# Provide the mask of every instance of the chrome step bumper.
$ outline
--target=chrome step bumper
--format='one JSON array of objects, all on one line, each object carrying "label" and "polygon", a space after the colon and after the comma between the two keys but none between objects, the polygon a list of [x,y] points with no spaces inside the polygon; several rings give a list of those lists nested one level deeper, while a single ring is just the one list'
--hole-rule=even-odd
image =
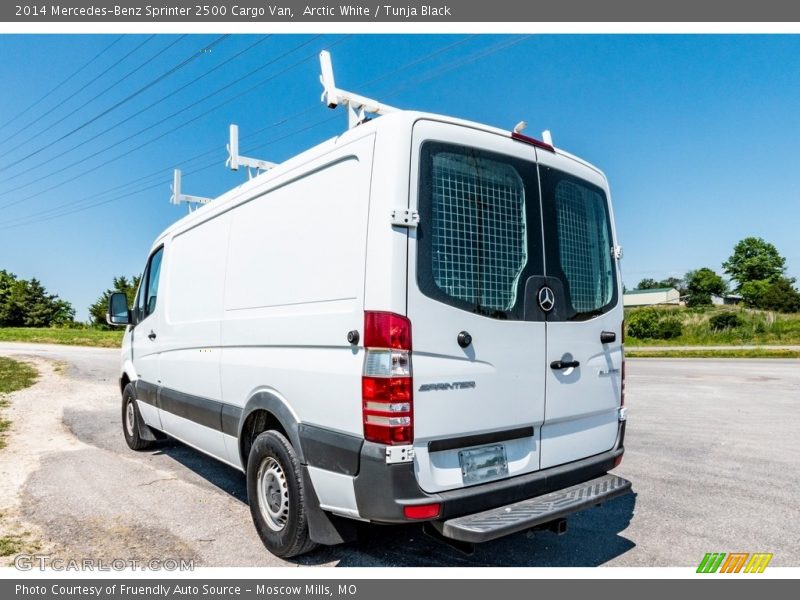
[{"label": "chrome step bumper", "polygon": [[477,543],[488,541],[531,528],[574,513],[628,493],[631,488],[631,482],[612,474],[607,474],[600,477],[563,489],[500,507],[435,523],[436,528],[446,537],[464,542]]}]

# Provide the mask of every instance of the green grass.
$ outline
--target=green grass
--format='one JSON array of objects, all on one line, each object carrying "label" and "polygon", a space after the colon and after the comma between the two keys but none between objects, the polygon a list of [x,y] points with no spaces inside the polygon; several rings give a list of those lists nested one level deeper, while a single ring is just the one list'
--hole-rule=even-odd
[{"label": "green grass", "polygon": [[668,349],[656,351],[651,351],[631,349],[626,349],[625,354],[626,358],[795,358],[800,358],[800,351],[787,349],[778,349],[765,347],[742,349],[732,347],[728,349],[700,350],[678,350]]},{"label": "green grass", "polygon": [[17,536],[0,536],[0,557],[10,556],[19,553],[23,547],[22,540]]},{"label": "green grass", "polygon": [[36,380],[38,373],[35,368],[28,364],[20,361],[5,357],[0,357],[0,394],[6,394],[12,392],[31,386]]},{"label": "green grass", "polygon": [[[3,397],[3,395],[9,393],[31,386],[36,381],[38,374],[35,368],[26,363],[5,357],[0,357],[0,409],[4,408],[9,404]],[[0,417],[0,449],[5,447],[4,433],[10,428],[11,423],[6,419]]]},{"label": "green grass", "polygon": [[125,329],[106,330],[83,328],[0,328],[0,341],[59,344],[70,345],[115,348],[120,347]]},{"label": "green grass", "polygon": [[[788,314],[741,308],[733,306],[717,306],[704,308],[667,307],[626,309],[626,319],[636,311],[647,310],[655,310],[663,317],[678,318],[682,327],[682,335],[667,340],[659,339],[637,339],[629,335],[626,338],[626,347],[633,349],[638,345],[656,346],[713,345],[729,346],[750,345],[800,345],[800,313]],[[714,331],[710,325],[710,317],[721,313],[735,313],[741,322],[741,326],[721,331]]]}]

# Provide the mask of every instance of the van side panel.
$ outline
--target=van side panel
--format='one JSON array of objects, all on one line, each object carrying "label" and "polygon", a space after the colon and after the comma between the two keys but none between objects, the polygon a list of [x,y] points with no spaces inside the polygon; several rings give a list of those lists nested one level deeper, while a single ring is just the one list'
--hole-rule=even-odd
[{"label": "van side panel", "polygon": [[409,229],[391,226],[390,217],[392,209],[409,208],[409,175],[412,129],[409,122],[404,120],[396,121],[386,119],[376,137],[369,216],[364,297],[364,310],[388,311],[403,315],[407,314],[407,280],[406,276]]},{"label": "van side panel", "polygon": [[223,401],[242,409],[255,392],[265,389],[284,399],[299,422],[357,435],[361,433],[361,398],[360,379],[363,355],[346,341],[348,331],[363,329],[363,296],[367,219],[374,135],[365,136],[313,160],[264,192],[230,211],[232,217],[221,329],[222,351],[221,369]]},{"label": "van side panel", "polygon": [[220,329],[219,320],[222,313],[222,294],[230,215],[223,213],[188,230],[178,233],[165,248],[165,271],[167,275],[163,280],[163,321],[158,336],[161,341],[160,369],[161,375],[160,410],[162,425],[168,433],[220,459],[227,460],[228,456],[219,424],[219,416],[221,409],[221,390],[219,373],[220,351]]}]

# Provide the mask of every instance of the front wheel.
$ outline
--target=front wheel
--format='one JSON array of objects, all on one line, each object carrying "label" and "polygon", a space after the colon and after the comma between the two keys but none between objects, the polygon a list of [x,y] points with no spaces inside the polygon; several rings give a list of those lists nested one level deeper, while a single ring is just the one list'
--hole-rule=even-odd
[{"label": "front wheel", "polygon": [[248,499],[253,520],[257,531],[267,549],[276,556],[287,558],[300,555],[315,548],[316,544],[310,540],[305,503],[306,499],[301,469],[295,451],[285,436],[276,431],[267,431],[258,436],[251,447],[247,468],[247,481]]},{"label": "front wheel", "polygon": [[143,421],[136,402],[134,386],[130,383],[125,386],[122,397],[122,421],[124,437],[127,444],[132,450],[143,450],[152,447],[154,441],[143,439],[140,435],[141,428],[148,427]]}]

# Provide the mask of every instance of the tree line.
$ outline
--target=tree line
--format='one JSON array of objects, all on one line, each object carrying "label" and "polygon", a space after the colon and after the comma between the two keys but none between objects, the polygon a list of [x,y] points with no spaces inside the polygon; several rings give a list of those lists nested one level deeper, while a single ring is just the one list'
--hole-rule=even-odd
[{"label": "tree line", "polygon": [[775,246],[761,238],[747,237],[736,244],[730,257],[722,263],[722,271],[730,277],[730,282],[726,282],[723,277],[709,267],[704,267],[690,271],[682,278],[671,277],[660,281],[650,278],[643,279],[637,284],[636,289],[675,288],[686,301],[688,306],[712,305],[712,296],[721,296],[730,292],[740,295],[743,303],[748,307],[783,312],[800,312],[800,292],[794,287],[795,279],[786,276],[785,258],[780,254]]},{"label": "tree line", "polygon": [[[723,272],[730,277],[730,283],[711,268],[705,267],[690,271],[682,278],[671,277],[661,280],[646,278],[637,283],[636,289],[676,288],[689,306],[712,305],[712,296],[721,296],[729,292],[741,295],[743,303],[748,307],[785,312],[800,312],[800,293],[794,286],[796,280],[785,275],[785,259],[772,244],[760,238],[748,237],[737,243],[730,257],[722,263]],[[70,303],[47,291],[37,278],[25,280],[5,270],[0,270],[0,327],[43,327],[75,325],[75,310]],[[109,328],[105,320],[109,296],[115,292],[123,292],[128,296],[129,305],[133,304],[141,277],[113,277],[112,287],[104,291],[89,308],[91,326]]]}]

